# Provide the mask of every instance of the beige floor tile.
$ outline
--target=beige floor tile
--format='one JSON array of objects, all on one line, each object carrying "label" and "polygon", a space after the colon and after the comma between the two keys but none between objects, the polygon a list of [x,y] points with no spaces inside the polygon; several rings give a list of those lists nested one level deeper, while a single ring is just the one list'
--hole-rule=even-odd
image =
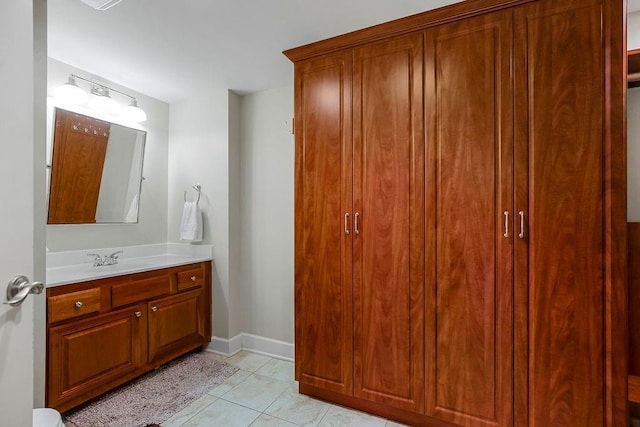
[{"label": "beige floor tile", "polygon": [[263,411],[281,395],[289,386],[287,383],[267,377],[253,374],[228,392],[224,394],[221,398],[231,402],[236,403],[261,412]]},{"label": "beige floor tile", "polygon": [[384,427],[387,421],[384,419],[376,417],[360,412],[336,406],[331,406],[319,425],[323,427],[345,427],[349,426],[356,427]]},{"label": "beige floor tile", "polygon": [[251,409],[220,399],[218,399],[196,415],[181,427],[208,427],[212,426],[237,427],[247,427],[261,414]]},{"label": "beige floor tile", "polygon": [[290,388],[283,393],[266,409],[266,413],[302,426],[317,426],[327,412],[331,405],[318,400],[313,399],[298,393]]},{"label": "beige floor tile", "polygon": [[174,415],[166,421],[162,423],[162,427],[180,427],[186,422],[198,413],[216,401],[217,397],[212,396],[205,394]]},{"label": "beige floor tile", "polygon": [[274,417],[267,415],[263,413],[251,424],[251,427],[295,427],[296,425],[284,420]]},{"label": "beige floor tile", "polygon": [[246,379],[253,374],[250,371],[240,370],[228,378],[222,383],[217,386],[211,390],[207,392],[210,395],[220,397],[226,393]]},{"label": "beige floor tile", "polygon": [[407,425],[399,423],[392,421],[387,421],[387,422],[385,427],[408,427]]},{"label": "beige floor tile", "polygon": [[243,370],[254,372],[263,366],[273,358],[245,351],[241,351],[233,356],[226,359],[226,362],[239,368]]},{"label": "beige floor tile", "polygon": [[280,380],[289,382],[294,380],[294,363],[286,361],[277,359],[272,359],[257,370],[256,369],[256,373],[265,376]]}]

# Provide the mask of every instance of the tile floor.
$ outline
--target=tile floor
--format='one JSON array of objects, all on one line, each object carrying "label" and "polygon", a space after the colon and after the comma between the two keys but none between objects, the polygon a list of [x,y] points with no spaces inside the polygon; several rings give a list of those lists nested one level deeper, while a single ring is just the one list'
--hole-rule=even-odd
[{"label": "tile floor", "polygon": [[[342,427],[346,426],[369,427],[397,427],[402,425],[394,422],[331,404],[302,395],[297,392],[297,384],[294,380],[294,372],[293,363],[245,351],[230,357],[209,353],[215,360],[223,360],[239,368],[238,372],[162,424],[163,427],[200,427],[219,426],[223,427],[310,426]],[[75,427],[74,423],[66,422],[66,427]]]}]

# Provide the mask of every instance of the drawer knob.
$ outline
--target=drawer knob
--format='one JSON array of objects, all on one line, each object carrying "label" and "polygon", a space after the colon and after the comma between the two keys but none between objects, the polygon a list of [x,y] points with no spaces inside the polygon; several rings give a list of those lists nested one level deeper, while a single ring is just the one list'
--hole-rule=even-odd
[{"label": "drawer knob", "polygon": [[137,318],[140,318],[142,314],[141,311],[137,311],[134,313]]},{"label": "drawer knob", "polygon": [[75,302],[75,307],[77,308],[81,308],[83,305],[84,304],[80,301],[76,301],[78,302]]},{"label": "drawer knob", "polygon": [[152,308],[151,308],[153,312],[156,312],[158,310],[157,307],[158,306],[152,306]]},{"label": "drawer knob", "polygon": [[196,280],[196,276],[192,276],[190,277],[191,281],[195,282]]}]

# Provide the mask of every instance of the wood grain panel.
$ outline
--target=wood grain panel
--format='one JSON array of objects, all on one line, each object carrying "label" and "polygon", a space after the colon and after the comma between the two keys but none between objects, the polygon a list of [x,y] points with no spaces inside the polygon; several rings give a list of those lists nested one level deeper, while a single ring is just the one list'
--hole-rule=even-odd
[{"label": "wood grain panel", "polygon": [[184,352],[184,349],[190,347],[194,348],[202,344],[205,339],[204,334],[204,319],[200,310],[201,304],[202,292],[198,290],[179,294],[174,296],[148,302],[149,327],[148,338],[148,363],[161,363],[160,359],[173,359],[175,351]]},{"label": "wood grain panel", "polygon": [[135,316],[134,312],[142,309],[137,306],[92,318],[49,329],[49,350],[48,359],[49,367],[47,389],[47,406],[63,411],[100,394],[112,387],[113,382],[121,383],[141,373],[146,360],[146,320]]},{"label": "wood grain panel", "polygon": [[56,109],[55,125],[56,129],[53,146],[48,223],[55,224],[94,223],[106,152],[110,129],[110,124],[93,118],[64,110]]},{"label": "wood grain panel", "polygon": [[47,299],[47,311],[49,323],[53,323],[98,312],[101,310],[101,287],[96,287],[90,289],[73,292],[67,294],[49,297]]},{"label": "wood grain panel", "polygon": [[640,376],[640,223],[628,223],[628,281],[629,303],[629,375]]},{"label": "wood grain panel", "polygon": [[344,216],[351,211],[352,201],[351,80],[351,53],[341,53],[320,59],[296,64],[295,71],[296,160],[295,205],[295,311],[296,345],[296,380],[345,394],[352,394],[352,248],[351,235],[344,232]]},{"label": "wood grain panel", "polygon": [[539,426],[564,425],[605,426],[604,341],[604,213],[603,102],[602,5],[596,1],[540,2],[517,11],[515,51],[527,53],[516,57],[516,207],[527,213],[528,225],[526,239],[519,239],[516,248],[516,346],[517,425]]},{"label": "wood grain panel", "polygon": [[442,7],[384,23],[288,50],[283,52],[290,60],[295,62],[331,53],[342,49],[351,48],[430,28],[455,21],[475,16],[509,8],[534,1],[535,0],[467,0],[457,2],[446,7]]},{"label": "wood grain panel", "polygon": [[113,308],[119,307],[148,299],[170,294],[175,293],[175,284],[171,279],[170,274],[157,274],[151,277],[142,279],[128,279],[121,283],[115,284],[111,287],[111,296],[112,300],[111,304]]},{"label": "wood grain panel", "polygon": [[359,234],[354,235],[354,394],[359,397],[404,409],[423,411],[424,404],[424,140],[422,95],[423,51],[422,34],[415,34],[354,50],[354,215],[359,215]]},{"label": "wood grain panel", "polygon": [[[459,425],[472,426],[512,425],[512,382],[513,250],[513,171],[512,84],[510,73],[512,28],[510,13],[501,12],[442,26],[426,33],[426,74],[429,149],[427,156],[427,170],[431,173],[427,179],[428,244],[426,265],[428,294],[427,303],[427,353],[427,414]],[[508,212],[509,220],[506,238],[504,212]]]}]

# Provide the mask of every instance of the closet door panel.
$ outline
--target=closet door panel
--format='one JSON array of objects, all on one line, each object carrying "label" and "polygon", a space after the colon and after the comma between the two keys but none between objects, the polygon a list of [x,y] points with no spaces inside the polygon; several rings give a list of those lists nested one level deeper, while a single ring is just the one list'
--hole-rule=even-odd
[{"label": "closet door panel", "polygon": [[425,69],[427,124],[427,259],[426,263],[427,303],[427,414],[459,425],[470,426],[506,426],[512,424],[512,407],[513,225],[513,149],[512,104],[513,86],[510,74],[512,30],[511,12],[501,12],[445,25],[426,32]]},{"label": "closet door panel", "polygon": [[350,99],[351,95],[351,56],[347,52],[329,56],[296,64],[295,73],[296,95],[296,122],[295,271],[296,379],[307,384],[346,394],[352,394],[352,251],[351,236],[344,231],[351,226],[345,220],[345,214],[351,211],[352,185],[352,160]]},{"label": "closet door panel", "polygon": [[354,302],[354,342],[355,396],[413,411],[423,411],[424,401],[424,142],[422,95],[423,51],[423,34],[414,34],[355,49],[354,54],[354,209],[360,231],[354,235]]},{"label": "closet door panel", "polygon": [[543,1],[517,11],[515,51],[524,53],[516,58],[516,133],[517,209],[527,212],[528,227],[516,247],[517,355],[516,360],[517,424],[534,427],[551,426],[605,426],[604,397],[604,252],[603,91],[602,4],[597,1],[574,1],[561,2]]}]

